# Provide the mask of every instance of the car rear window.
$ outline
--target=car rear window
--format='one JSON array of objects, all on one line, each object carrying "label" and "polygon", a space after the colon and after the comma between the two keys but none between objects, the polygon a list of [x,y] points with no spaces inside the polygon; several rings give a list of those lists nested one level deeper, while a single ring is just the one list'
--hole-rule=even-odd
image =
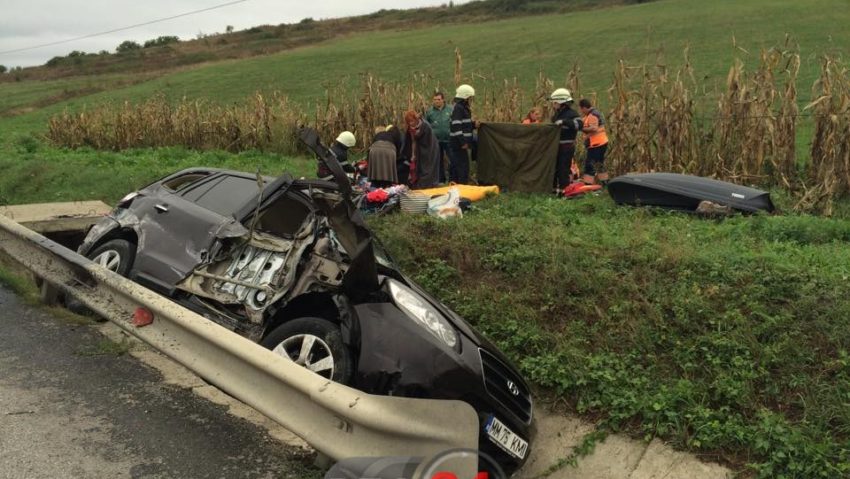
[{"label": "car rear window", "polygon": [[163,182],[163,186],[173,192],[178,192],[186,188],[192,184],[210,175],[206,172],[198,172],[196,173],[191,173],[173,178]]},{"label": "car rear window", "polygon": [[233,176],[227,176],[218,181],[210,188],[199,188],[205,190],[197,199],[185,197],[193,201],[198,205],[224,216],[231,216],[243,207],[250,201],[257,197],[259,190],[256,180],[252,179]]}]

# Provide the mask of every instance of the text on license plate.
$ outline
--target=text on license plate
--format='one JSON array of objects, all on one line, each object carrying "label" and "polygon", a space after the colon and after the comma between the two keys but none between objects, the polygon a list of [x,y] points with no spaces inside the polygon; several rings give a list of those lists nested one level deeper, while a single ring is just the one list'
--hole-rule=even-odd
[{"label": "text on license plate", "polygon": [[485,425],[485,430],[489,438],[502,449],[513,456],[520,459],[524,459],[528,450],[528,443],[512,431],[495,417],[491,417]]}]

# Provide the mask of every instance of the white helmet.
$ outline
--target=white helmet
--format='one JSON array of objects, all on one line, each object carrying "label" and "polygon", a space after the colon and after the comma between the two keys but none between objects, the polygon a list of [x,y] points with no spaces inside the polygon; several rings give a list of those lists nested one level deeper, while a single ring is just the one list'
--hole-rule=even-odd
[{"label": "white helmet", "polygon": [[560,88],[555,90],[550,97],[550,100],[555,103],[561,104],[566,103],[574,101],[573,100],[571,93],[568,89],[564,88]]},{"label": "white helmet", "polygon": [[475,90],[471,85],[465,84],[458,87],[456,91],[456,98],[464,99],[465,100],[475,96]]},{"label": "white helmet", "polygon": [[352,132],[348,131],[344,131],[337,137],[336,141],[349,148],[353,148],[356,144],[356,140],[355,136]]}]

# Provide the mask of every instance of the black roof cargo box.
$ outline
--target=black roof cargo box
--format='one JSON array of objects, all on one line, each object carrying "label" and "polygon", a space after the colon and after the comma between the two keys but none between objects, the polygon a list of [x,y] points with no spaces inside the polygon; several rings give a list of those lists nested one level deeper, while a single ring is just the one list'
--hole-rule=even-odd
[{"label": "black roof cargo box", "polygon": [[708,201],[744,212],[752,213],[760,211],[773,212],[775,208],[768,192],[717,180],[695,176],[667,173],[648,173],[644,174],[630,174],[616,178],[609,183],[608,188],[610,194],[616,203],[638,206],[652,206],[683,210],[695,211],[702,201]]}]

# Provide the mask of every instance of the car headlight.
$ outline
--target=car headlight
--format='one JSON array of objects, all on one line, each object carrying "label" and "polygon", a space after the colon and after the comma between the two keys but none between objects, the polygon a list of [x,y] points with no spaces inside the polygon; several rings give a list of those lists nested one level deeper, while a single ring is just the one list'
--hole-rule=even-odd
[{"label": "car headlight", "polygon": [[456,348],[458,344],[458,337],[456,331],[446,319],[431,305],[412,290],[397,281],[389,279],[388,282],[390,293],[398,307],[404,312],[451,348]]}]

